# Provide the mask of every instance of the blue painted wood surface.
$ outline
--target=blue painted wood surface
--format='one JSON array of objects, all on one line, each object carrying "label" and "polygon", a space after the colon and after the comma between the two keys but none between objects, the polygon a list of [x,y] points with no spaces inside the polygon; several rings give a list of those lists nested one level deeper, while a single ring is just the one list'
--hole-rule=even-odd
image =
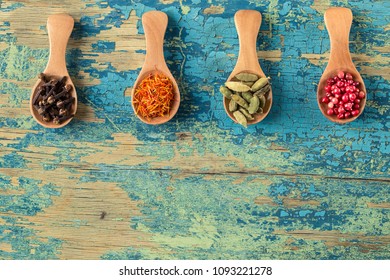
[{"label": "blue painted wood surface", "polygon": [[[390,1],[340,1],[321,0],[307,1],[209,1],[191,0],[131,1],[67,0],[57,4],[45,1],[0,1],[0,259],[326,259],[388,259],[390,255],[390,178],[389,31]],[[324,70],[329,53],[329,38],[323,22],[323,13],[329,6],[344,6],[353,9],[354,19],[350,36],[352,57],[365,82],[368,93],[367,107],[361,117],[348,125],[336,125],[323,118],[316,102],[316,84]],[[262,12],[263,20],[257,44],[260,65],[273,82],[274,104],[268,117],[261,123],[244,129],[226,116],[218,89],[233,68],[238,54],[238,42],[233,17],[238,9],[254,9]],[[67,55],[68,69],[76,86],[80,101],[78,115],[67,127],[57,130],[44,129],[34,122],[28,111],[29,94],[37,74],[44,69],[48,56],[48,41],[45,27],[47,15],[65,11],[75,17],[75,28],[69,43]],[[144,12],[157,9],[166,12],[169,18],[165,47],[165,56],[182,92],[181,108],[173,120],[161,126],[146,126],[135,117],[130,105],[131,88],[143,63],[145,44],[140,18]]]}]

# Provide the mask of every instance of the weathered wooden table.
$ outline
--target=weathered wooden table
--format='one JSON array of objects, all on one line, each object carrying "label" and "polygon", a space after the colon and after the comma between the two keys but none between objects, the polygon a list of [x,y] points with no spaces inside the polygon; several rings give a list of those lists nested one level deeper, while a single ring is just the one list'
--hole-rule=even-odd
[{"label": "weathered wooden table", "polygon": [[[0,3],[0,259],[355,259],[390,259],[390,156],[389,53],[390,47],[389,24],[390,2],[386,0],[344,1],[315,0],[311,1],[203,1],[199,0],[121,1],[117,0],[7,1]],[[316,102],[316,84],[324,70],[329,53],[329,38],[323,22],[323,13],[329,6],[338,4],[351,8],[354,16],[350,39],[352,56],[366,83],[369,98],[364,114],[355,122],[342,126],[330,122],[321,115]],[[258,56],[263,69],[273,80],[274,106],[264,121],[246,130],[231,121],[225,114],[218,88],[225,81],[236,62],[238,43],[233,17],[238,9],[255,9],[262,13],[263,21],[258,38]],[[180,85],[182,102],[177,116],[166,125],[146,126],[134,116],[130,103],[131,88],[143,63],[145,44],[140,18],[144,12],[155,9],[167,12],[169,19],[164,52],[169,66]],[[67,58],[68,68],[76,86],[80,101],[77,117],[65,128],[57,130],[44,129],[33,120],[28,109],[30,90],[48,60],[47,16],[64,11],[75,17],[75,27],[68,46]]]}]

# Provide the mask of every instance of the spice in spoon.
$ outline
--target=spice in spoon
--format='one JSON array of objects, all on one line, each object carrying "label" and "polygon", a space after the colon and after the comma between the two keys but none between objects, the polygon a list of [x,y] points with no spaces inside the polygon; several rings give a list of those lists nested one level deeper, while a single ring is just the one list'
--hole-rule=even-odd
[{"label": "spice in spoon", "polygon": [[225,86],[220,86],[220,91],[229,101],[229,110],[237,122],[247,128],[248,121],[253,121],[255,115],[264,113],[265,106],[267,101],[267,97],[271,89],[270,78],[264,77],[259,77],[253,73],[241,72],[235,76],[232,80],[225,83]]},{"label": "spice in spoon", "polygon": [[321,99],[321,103],[327,104],[327,115],[331,116],[336,115],[338,119],[346,119],[355,117],[360,114],[361,104],[362,100],[366,97],[366,93],[360,89],[359,90],[360,84],[357,80],[354,80],[352,74],[339,71],[334,77],[330,77],[327,81],[326,85],[324,89],[326,96]]},{"label": "spice in spoon", "polygon": [[65,76],[60,79],[51,78],[42,73],[38,75],[40,80],[41,78],[42,83],[37,89],[33,98],[32,103],[34,107],[41,116],[43,121],[48,122],[52,122],[57,125],[58,125],[74,116],[71,112],[72,110],[72,106],[75,100],[71,93],[73,87],[69,84],[65,84],[68,77]]},{"label": "spice in spoon", "polygon": [[135,91],[133,98],[134,98],[133,102],[135,109],[135,113],[143,118],[149,120],[153,118],[159,117],[163,117],[169,115],[173,99],[174,99],[173,84],[169,78],[159,72],[154,74],[150,74],[140,82],[138,86]]}]

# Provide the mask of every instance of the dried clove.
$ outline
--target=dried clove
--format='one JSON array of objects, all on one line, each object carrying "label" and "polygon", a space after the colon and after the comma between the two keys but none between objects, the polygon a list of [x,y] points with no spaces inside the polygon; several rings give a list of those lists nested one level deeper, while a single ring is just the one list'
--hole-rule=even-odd
[{"label": "dried clove", "polygon": [[53,118],[59,115],[59,110],[57,108],[53,107],[52,107],[49,112],[50,116]]},{"label": "dried clove", "polygon": [[51,108],[54,104],[47,104],[49,105],[41,106],[38,108],[38,113],[41,115],[45,114],[46,112],[47,114],[47,110]]},{"label": "dried clove", "polygon": [[45,91],[45,88],[41,86],[42,87],[38,87],[37,92],[37,93],[34,97],[32,103],[34,105],[36,105],[40,96],[44,95]]},{"label": "dried clove", "polygon": [[61,84],[64,85],[67,79],[67,76],[63,76],[60,81]]},{"label": "dried clove", "polygon": [[38,76],[39,79],[42,80],[45,84],[47,81],[47,77],[44,73],[40,73]]},{"label": "dried clove", "polygon": [[64,108],[69,112],[70,112],[73,102],[68,102],[70,103],[66,104]]},{"label": "dried clove", "polygon": [[39,79],[41,79],[42,83],[37,89],[33,98],[33,108],[42,116],[42,120],[46,122],[51,122],[51,121],[55,124],[60,124],[65,121],[73,117],[75,114],[71,114],[72,110],[72,106],[74,103],[75,99],[72,95],[71,92],[73,88],[70,84],[66,85],[67,77],[65,76],[59,79],[55,79],[43,73],[39,74]]},{"label": "dried clove", "polygon": [[59,115],[62,116],[66,115],[67,113],[67,109],[65,108],[61,108],[59,111]]},{"label": "dried clove", "polygon": [[53,123],[58,124],[62,123],[62,122],[67,120],[73,117],[75,115],[73,114],[69,115],[68,115],[60,117],[56,117],[53,119]]},{"label": "dried clove", "polygon": [[64,87],[64,90],[61,92],[53,96],[53,98],[54,100],[58,100],[62,97],[66,95],[68,92]]},{"label": "dried clove", "polygon": [[56,98],[52,95],[48,97],[47,101],[49,104],[53,104],[56,100]]},{"label": "dried clove", "polygon": [[52,120],[51,116],[46,114],[47,115],[43,115],[42,120],[44,120],[46,122],[50,122]]},{"label": "dried clove", "polygon": [[56,105],[57,105],[58,108],[62,108],[66,105],[74,101],[74,97],[72,97],[68,99],[63,101],[58,101]]},{"label": "dried clove", "polygon": [[41,115],[44,115],[46,113],[46,109],[48,109],[44,106],[43,106],[38,109],[38,113]]}]

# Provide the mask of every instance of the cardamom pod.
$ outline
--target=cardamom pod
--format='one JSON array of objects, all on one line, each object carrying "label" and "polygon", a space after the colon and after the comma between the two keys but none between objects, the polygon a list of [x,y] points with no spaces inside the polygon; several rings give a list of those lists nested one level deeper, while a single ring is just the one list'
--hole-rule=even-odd
[{"label": "cardamom pod", "polygon": [[271,88],[271,86],[272,85],[268,84],[267,85],[263,87],[254,93],[255,94],[259,96],[262,94],[264,94],[269,92]]},{"label": "cardamom pod", "polygon": [[263,94],[259,96],[260,105],[259,106],[260,108],[264,108],[266,103],[266,99],[264,95],[265,94]]},{"label": "cardamom pod", "polygon": [[231,99],[232,92],[226,87],[225,86],[221,86],[219,90],[220,90],[220,91],[226,98]]},{"label": "cardamom pod", "polygon": [[257,95],[253,95],[253,97],[251,98],[248,110],[249,114],[253,114],[258,111],[258,110],[260,106],[260,101],[258,96]]},{"label": "cardamom pod", "polygon": [[233,116],[234,116],[237,122],[245,127],[247,127],[247,120],[245,116],[239,111],[235,111],[234,113],[233,111]]},{"label": "cardamom pod", "polygon": [[245,82],[243,81],[242,83],[250,87],[252,87],[254,83],[255,82]]},{"label": "cardamom pod", "polygon": [[238,95],[234,94],[233,96],[232,94],[232,100],[233,100],[239,105],[242,107],[247,109],[248,107],[249,109],[249,104],[241,97]]},{"label": "cardamom pod", "polygon": [[255,92],[267,85],[269,82],[269,78],[263,77],[259,79],[253,84],[253,86],[251,88],[252,92]]},{"label": "cardamom pod", "polygon": [[253,94],[249,92],[243,92],[242,95],[243,98],[249,103],[251,99],[253,96]]},{"label": "cardamom pod", "polygon": [[238,105],[232,98],[229,102],[229,111],[232,112],[237,111],[238,107]]},{"label": "cardamom pod", "polygon": [[243,108],[239,108],[239,110],[247,119],[248,120],[254,120],[253,116],[245,109]]},{"label": "cardamom pod", "polygon": [[230,81],[225,83],[225,86],[231,90],[238,92],[243,92],[250,91],[251,89],[250,87],[246,85],[241,82],[238,82]]},{"label": "cardamom pod", "polygon": [[257,75],[249,73],[247,73],[243,72],[238,74],[234,77],[241,81],[246,82],[254,82],[259,79]]}]

